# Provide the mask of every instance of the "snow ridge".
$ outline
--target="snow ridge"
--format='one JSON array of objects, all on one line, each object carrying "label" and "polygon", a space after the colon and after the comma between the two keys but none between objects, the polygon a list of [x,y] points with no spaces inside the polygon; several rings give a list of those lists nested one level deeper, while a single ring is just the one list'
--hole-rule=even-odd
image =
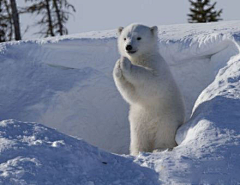
[{"label": "snow ridge", "polygon": [[159,173],[159,177],[164,184],[230,184],[234,185],[240,183],[240,179],[239,175],[240,169],[240,126],[239,122],[240,96],[240,56],[239,54],[230,59],[226,67],[222,68],[217,75],[215,79],[201,94],[196,102],[194,112],[189,121],[178,130],[176,137],[179,146],[172,151],[165,151],[160,153],[148,154],[141,154],[135,161],[143,166],[147,166],[153,169]]},{"label": "snow ridge", "polygon": [[58,130],[66,134],[79,137],[96,146],[111,152],[122,153],[128,153],[129,139],[129,127],[127,119],[128,106],[124,102],[117,91],[112,79],[112,70],[115,62],[119,57],[117,49],[116,36],[116,30],[100,32],[95,32],[36,41],[16,42],[0,44],[0,121],[0,180],[1,184],[49,184],[53,182],[69,184],[160,184],[211,184],[239,184],[240,160],[239,114],[240,104],[240,57],[239,53],[240,33],[240,21],[206,24],[177,25],[159,26],[159,36],[160,52],[170,66],[174,76],[183,94],[186,103],[188,122],[178,130],[176,137],[179,146],[170,151],[151,153],[143,153],[136,158],[124,155],[119,156],[102,151],[80,140],[61,134],[54,130],[38,124],[33,124],[28,122],[38,122]]}]

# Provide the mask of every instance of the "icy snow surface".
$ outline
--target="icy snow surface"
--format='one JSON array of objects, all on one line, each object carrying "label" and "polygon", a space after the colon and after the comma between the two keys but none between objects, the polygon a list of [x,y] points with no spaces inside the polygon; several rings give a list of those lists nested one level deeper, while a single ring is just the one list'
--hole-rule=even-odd
[{"label": "icy snow surface", "polygon": [[[159,26],[159,36],[160,52],[168,63],[184,96],[189,121],[179,129],[176,138],[179,145],[174,150],[154,153],[142,153],[136,158],[128,156],[118,156],[104,152],[80,140],[61,134],[56,131],[40,125],[25,122],[37,122],[56,129],[66,134],[81,138],[89,143],[111,152],[120,153],[128,153],[129,141],[129,124],[127,118],[128,107],[117,91],[112,78],[112,69],[118,57],[116,38],[116,30],[86,33],[75,35],[38,40],[6,43],[0,45],[0,120],[6,120],[1,122],[0,133],[0,178],[3,184],[31,184],[38,183],[46,184],[66,182],[70,184],[160,184],[160,181],[166,184],[240,184],[240,178],[240,71],[239,51],[240,35],[240,21],[233,21],[210,24],[195,24]],[[155,178],[158,172],[159,181]],[[5,119],[15,119],[23,122]],[[107,164],[102,163],[107,159]]]}]

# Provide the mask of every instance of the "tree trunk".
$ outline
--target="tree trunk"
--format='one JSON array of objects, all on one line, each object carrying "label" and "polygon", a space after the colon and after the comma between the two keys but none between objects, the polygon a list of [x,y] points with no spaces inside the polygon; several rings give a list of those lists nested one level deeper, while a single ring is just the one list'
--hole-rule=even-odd
[{"label": "tree trunk", "polygon": [[13,34],[13,28],[14,26],[12,18],[11,10],[10,9],[12,8],[10,8],[8,3],[7,0],[4,0],[4,3],[6,10],[8,18],[9,26],[9,32],[7,36],[6,34],[6,38],[10,41],[12,40]]},{"label": "tree trunk", "polygon": [[10,0],[11,4],[12,13],[12,17],[14,26],[15,36],[15,40],[21,40],[21,34],[20,29],[19,16],[17,8],[16,1],[14,0]]},{"label": "tree trunk", "polygon": [[57,2],[57,0],[53,0],[54,5],[56,14],[57,16],[58,23],[59,27],[59,31],[60,35],[63,35],[63,29],[62,20],[60,14],[59,8]]},{"label": "tree trunk", "polygon": [[53,32],[53,28],[52,21],[51,12],[49,4],[49,0],[46,0],[46,6],[48,18],[48,23],[50,34],[51,36],[55,36]]}]

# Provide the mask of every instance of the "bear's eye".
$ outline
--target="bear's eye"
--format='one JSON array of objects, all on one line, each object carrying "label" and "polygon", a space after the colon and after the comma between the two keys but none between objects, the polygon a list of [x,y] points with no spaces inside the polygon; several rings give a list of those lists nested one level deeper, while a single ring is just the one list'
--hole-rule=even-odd
[{"label": "bear's eye", "polygon": [[124,38],[124,41],[126,41],[126,38]]},{"label": "bear's eye", "polygon": [[137,37],[137,40],[141,40],[141,37]]}]

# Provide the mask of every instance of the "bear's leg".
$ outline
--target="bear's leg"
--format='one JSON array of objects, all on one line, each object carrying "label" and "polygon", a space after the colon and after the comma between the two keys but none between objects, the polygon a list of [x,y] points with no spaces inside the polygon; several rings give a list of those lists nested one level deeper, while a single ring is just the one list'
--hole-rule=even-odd
[{"label": "bear's leg", "polygon": [[139,152],[152,152],[154,145],[153,139],[149,134],[146,129],[145,127],[145,130],[143,130],[139,127],[138,127],[132,123],[131,124],[131,137],[130,150],[130,154],[135,156],[139,154]]},{"label": "bear's leg", "polygon": [[177,127],[175,125],[177,124],[173,124],[169,119],[169,121],[165,121],[161,123],[159,123],[159,126],[156,133],[154,145],[154,149],[157,150],[163,150],[175,148],[173,147],[177,146],[177,144],[175,140],[176,131]]}]

